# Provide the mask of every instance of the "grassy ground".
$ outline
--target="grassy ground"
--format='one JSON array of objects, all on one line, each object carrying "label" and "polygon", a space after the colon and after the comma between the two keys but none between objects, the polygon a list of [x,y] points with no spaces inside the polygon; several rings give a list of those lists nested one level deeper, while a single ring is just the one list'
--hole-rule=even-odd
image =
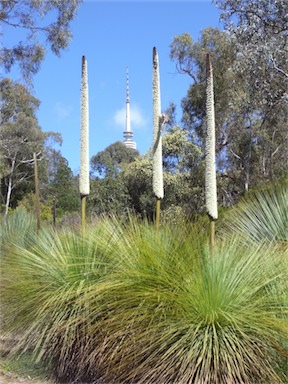
[{"label": "grassy ground", "polygon": [[12,359],[6,356],[0,356],[0,383],[3,384],[52,384],[52,381],[49,381],[47,377],[47,368],[42,366],[43,365],[33,363],[30,355],[27,354],[17,358],[13,357]]}]

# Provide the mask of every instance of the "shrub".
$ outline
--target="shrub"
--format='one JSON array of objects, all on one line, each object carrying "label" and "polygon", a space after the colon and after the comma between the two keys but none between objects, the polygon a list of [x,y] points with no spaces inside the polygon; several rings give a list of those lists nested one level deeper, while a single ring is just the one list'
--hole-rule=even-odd
[{"label": "shrub", "polygon": [[126,251],[126,260],[121,265],[122,269],[114,283],[105,294],[103,312],[105,308],[109,316],[101,322],[105,337],[94,352],[94,356],[100,356],[104,382],[131,383],[242,383],[281,382],[276,368],[287,360],[287,351],[283,346],[282,340],[287,341],[284,294],[287,289],[287,280],[285,276],[287,268],[287,254],[267,245],[244,247],[242,242],[236,238],[220,244],[212,260],[206,247],[196,241],[197,233],[192,233],[189,239],[178,238],[179,233],[161,234],[158,239],[152,232],[148,235],[141,230],[133,239],[132,252]]},{"label": "shrub", "polygon": [[39,238],[25,246],[12,247],[3,264],[3,287],[1,297],[6,330],[23,335],[13,351],[33,349],[40,359],[52,359],[55,376],[62,382],[94,382],[99,379],[101,383],[207,383],[211,384],[267,382],[276,383],[281,381],[281,370],[285,381],[284,364],[288,356],[284,346],[287,341],[287,302],[284,295],[287,290],[287,247],[276,247],[268,242],[243,244],[242,237],[230,236],[219,242],[212,259],[207,244],[207,234],[201,225],[171,227],[163,225],[157,233],[154,226],[133,219],[123,222],[111,218],[100,220],[84,234],[42,231]]},{"label": "shrub", "polygon": [[236,232],[242,235],[244,239],[258,242],[265,240],[281,243],[288,243],[288,179],[275,185],[270,185],[260,191],[256,191],[247,197],[242,199],[237,206],[231,209],[227,216],[223,229],[224,234]]}]

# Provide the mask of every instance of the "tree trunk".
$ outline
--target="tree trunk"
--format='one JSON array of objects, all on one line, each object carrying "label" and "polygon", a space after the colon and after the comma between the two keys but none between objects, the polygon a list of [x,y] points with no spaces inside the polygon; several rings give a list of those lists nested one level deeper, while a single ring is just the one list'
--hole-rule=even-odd
[{"label": "tree trunk", "polygon": [[252,137],[251,130],[250,128],[249,146],[247,159],[246,159],[244,164],[245,174],[245,193],[247,193],[249,189],[250,185],[250,172],[251,168],[252,150]]},{"label": "tree trunk", "polygon": [[40,203],[39,184],[38,170],[37,157],[35,152],[33,153],[34,167],[35,186],[36,208],[36,212],[37,224],[37,233],[39,237],[41,227],[40,218]]},{"label": "tree trunk", "polygon": [[10,204],[10,201],[13,187],[12,180],[14,172],[15,164],[15,160],[12,161],[10,176],[9,174],[9,177],[8,188],[7,192],[5,208],[4,218],[6,218],[7,217]]},{"label": "tree trunk", "polygon": [[4,217],[6,218],[8,214],[8,210],[9,208],[11,195],[12,189],[12,175],[10,175],[9,178],[8,188],[7,192],[5,208],[5,212]]}]

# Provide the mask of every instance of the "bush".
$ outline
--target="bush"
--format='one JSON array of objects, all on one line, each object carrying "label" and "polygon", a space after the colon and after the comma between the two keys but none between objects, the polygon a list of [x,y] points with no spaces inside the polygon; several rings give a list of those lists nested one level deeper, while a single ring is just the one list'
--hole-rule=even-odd
[{"label": "bush", "polygon": [[223,227],[223,231],[225,235],[235,232],[241,234],[244,239],[257,242],[265,240],[276,243],[283,243],[287,245],[288,241],[288,179],[275,185],[269,185],[260,191],[255,192],[242,199],[239,204],[229,211]]},{"label": "bush", "polygon": [[219,242],[212,259],[207,244],[207,235],[201,225],[173,227],[163,225],[157,233],[153,225],[132,219],[124,222],[103,218],[83,234],[42,231],[40,237],[25,246],[12,247],[3,260],[3,287],[1,297],[6,331],[23,334],[14,351],[33,349],[40,359],[52,359],[55,376],[62,382],[94,382],[99,379],[103,383],[226,383],[279,382],[287,355],[284,345],[287,340],[287,302],[284,297],[287,287],[287,248],[268,243],[243,245],[242,237],[233,236]]}]

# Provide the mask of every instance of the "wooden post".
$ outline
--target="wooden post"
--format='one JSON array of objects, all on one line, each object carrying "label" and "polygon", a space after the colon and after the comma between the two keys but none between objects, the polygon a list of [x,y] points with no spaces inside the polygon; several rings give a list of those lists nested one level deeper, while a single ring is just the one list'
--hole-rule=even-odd
[{"label": "wooden post", "polygon": [[54,195],[52,205],[52,210],[53,224],[53,228],[56,229],[56,198]]}]

